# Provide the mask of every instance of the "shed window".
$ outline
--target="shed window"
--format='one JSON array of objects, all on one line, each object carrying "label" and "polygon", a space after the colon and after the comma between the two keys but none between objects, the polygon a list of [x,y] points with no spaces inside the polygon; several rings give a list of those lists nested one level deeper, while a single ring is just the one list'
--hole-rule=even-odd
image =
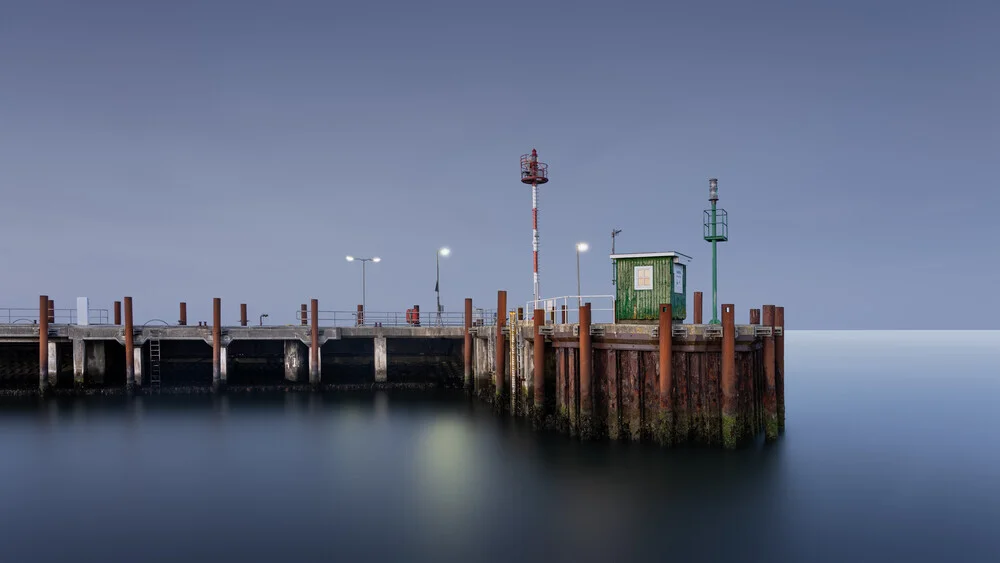
[{"label": "shed window", "polygon": [[634,269],[634,290],[653,290],[653,266],[636,266]]}]

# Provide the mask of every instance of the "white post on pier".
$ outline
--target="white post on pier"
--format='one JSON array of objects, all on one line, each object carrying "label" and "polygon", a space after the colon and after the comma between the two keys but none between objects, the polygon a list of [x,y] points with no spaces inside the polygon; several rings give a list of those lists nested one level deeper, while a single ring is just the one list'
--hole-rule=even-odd
[{"label": "white post on pier", "polygon": [[77,304],[76,325],[86,326],[89,325],[89,299],[86,297],[77,297]]}]

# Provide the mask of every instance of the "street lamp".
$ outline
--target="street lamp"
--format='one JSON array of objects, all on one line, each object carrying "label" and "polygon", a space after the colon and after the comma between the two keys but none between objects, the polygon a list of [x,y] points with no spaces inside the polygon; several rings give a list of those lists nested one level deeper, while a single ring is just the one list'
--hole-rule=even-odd
[{"label": "street lamp", "polygon": [[580,275],[580,256],[581,252],[585,252],[589,249],[589,245],[585,242],[581,242],[576,245],[577,270],[578,292],[578,296],[579,304],[582,308],[582,297]]},{"label": "street lamp", "polygon": [[377,263],[381,261],[381,258],[377,257],[361,258],[348,255],[345,259],[350,262],[356,261],[360,261],[362,265],[363,297],[362,302],[362,312],[366,312],[366,262],[372,262]]},{"label": "street lamp", "polygon": [[446,247],[441,247],[436,253],[436,280],[435,291],[437,295],[437,322],[438,326],[441,326],[442,307],[440,300],[440,257],[445,256],[446,257],[450,255],[450,249]]},{"label": "street lamp", "polygon": [[268,317],[268,314],[264,313],[259,316],[259,326],[263,327],[263,318],[264,318]]}]

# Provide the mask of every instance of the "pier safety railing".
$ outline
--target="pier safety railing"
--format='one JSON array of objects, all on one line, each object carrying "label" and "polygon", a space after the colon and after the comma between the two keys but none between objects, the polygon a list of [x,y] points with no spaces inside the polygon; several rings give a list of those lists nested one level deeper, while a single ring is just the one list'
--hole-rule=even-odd
[{"label": "pier safety railing", "polygon": [[[39,320],[39,308],[0,308],[0,324],[37,324]],[[78,324],[76,309],[58,309],[54,309],[53,324]],[[111,324],[108,309],[88,309],[88,325],[106,325]]]},{"label": "pier safety railing", "polygon": [[[359,311],[329,311],[319,310],[318,315],[318,321],[321,326],[348,327],[364,326],[369,327],[463,327],[465,323],[464,312],[427,312],[422,310],[417,314],[409,313],[404,311],[390,312],[365,311],[359,315]],[[473,313],[473,325],[478,326],[495,324],[495,311],[490,310],[476,309]],[[298,310],[295,316],[302,314]]]},{"label": "pier safety railing", "polygon": [[[554,314],[556,324],[563,323],[579,323],[579,308],[581,304],[591,303],[591,323],[614,324],[615,295],[571,295],[543,299],[535,301],[528,301],[525,306],[525,318],[530,319],[535,309],[543,309],[546,314],[546,322],[548,323]],[[563,309],[565,309],[565,321],[563,317]]]}]

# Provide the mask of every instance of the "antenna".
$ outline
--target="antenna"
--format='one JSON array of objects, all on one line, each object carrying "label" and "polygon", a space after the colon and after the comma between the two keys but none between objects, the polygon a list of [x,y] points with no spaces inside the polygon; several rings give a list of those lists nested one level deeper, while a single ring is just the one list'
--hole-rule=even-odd
[{"label": "antenna", "polygon": [[[615,242],[617,235],[621,234],[622,230],[617,228],[613,228],[611,232],[612,244],[611,254],[614,255],[615,253]],[[616,285],[617,279],[616,275],[617,271],[613,262],[612,265],[613,270],[612,275],[612,285]]]}]

